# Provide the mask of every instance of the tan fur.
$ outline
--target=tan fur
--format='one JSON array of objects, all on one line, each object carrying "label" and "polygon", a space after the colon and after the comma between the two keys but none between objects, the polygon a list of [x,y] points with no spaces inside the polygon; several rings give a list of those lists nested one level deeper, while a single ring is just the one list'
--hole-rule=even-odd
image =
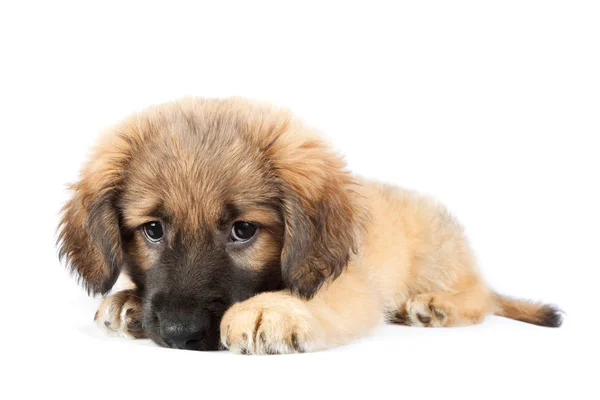
[{"label": "tan fur", "polygon": [[542,304],[527,300],[515,299],[495,294],[493,296],[495,307],[495,314],[501,316],[538,325],[551,327],[560,325],[561,321],[561,316],[556,313],[556,308],[552,306]]},{"label": "tan fur", "polygon": [[[492,292],[483,282],[462,228],[450,214],[434,200],[413,192],[356,177],[345,170],[345,163],[316,133],[285,111],[238,99],[215,100],[185,99],[179,102],[158,106],[132,117],[111,130],[96,150],[63,214],[61,237],[63,252],[93,291],[105,292],[116,278],[117,268],[104,260],[93,237],[94,222],[88,221],[91,206],[103,196],[113,196],[119,185],[128,185],[120,200],[125,225],[133,228],[153,219],[153,211],[159,204],[168,209],[192,241],[204,229],[218,224],[219,210],[225,199],[246,207],[246,218],[255,219],[268,227],[254,246],[236,257],[255,268],[263,268],[271,260],[279,257],[287,290],[260,294],[230,308],[221,321],[221,341],[224,346],[236,352],[264,354],[319,350],[342,344],[368,334],[373,328],[386,321],[418,326],[442,327],[476,324],[492,313],[537,324],[557,326],[561,322],[555,308],[508,299]],[[186,137],[196,131],[209,131],[221,137],[223,153],[199,155]],[[138,239],[130,250],[143,266],[150,266],[152,256]],[[119,242],[115,241],[107,251],[117,265],[120,261]],[[267,205],[273,198],[281,201],[284,221]],[[108,229],[113,215],[103,216],[102,229]],[[207,167],[200,171],[193,167],[200,156]],[[275,192],[266,182],[277,183],[281,189]],[[158,169],[152,164],[158,159],[164,166]]]},{"label": "tan fur", "polygon": [[[294,353],[294,348],[289,345],[292,335],[300,335],[303,350],[310,351],[332,347],[363,336],[384,321],[405,323],[409,325],[439,327],[478,324],[488,315],[493,313],[528,322],[544,325],[544,311],[556,311],[552,308],[523,301],[513,302],[491,292],[482,281],[461,227],[442,206],[430,199],[412,192],[373,182],[361,180],[357,195],[370,212],[371,218],[361,238],[358,253],[341,277],[321,289],[313,299],[302,303],[289,293],[261,294],[231,308],[222,320],[223,343],[233,351],[264,354],[265,348]],[[239,339],[257,336],[264,339],[260,342]],[[266,327],[264,316],[268,312],[270,322]],[[257,324],[256,319],[262,315],[262,324]]]}]

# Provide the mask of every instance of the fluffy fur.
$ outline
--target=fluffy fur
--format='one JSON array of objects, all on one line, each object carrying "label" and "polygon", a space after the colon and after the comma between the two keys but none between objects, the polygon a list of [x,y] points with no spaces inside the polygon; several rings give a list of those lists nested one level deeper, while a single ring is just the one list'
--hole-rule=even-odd
[{"label": "fluffy fur", "polygon": [[[241,99],[187,99],[150,108],[107,130],[72,188],[74,194],[63,210],[60,225],[60,253],[90,293],[108,294],[120,274],[132,280],[127,289],[106,297],[95,317],[103,329],[130,337],[149,337],[164,346],[181,347],[169,338],[184,331],[194,334],[184,347],[206,350],[221,346],[239,353],[262,354],[312,351],[337,346],[364,335],[383,322],[435,327],[467,325],[481,322],[486,315],[494,314],[544,326],[560,326],[561,316],[555,307],[500,296],[484,285],[461,226],[436,201],[403,189],[361,179],[347,171],[343,160],[312,130],[286,111]],[[250,242],[242,246],[227,240],[234,221],[251,221],[260,228]],[[151,221],[161,221],[166,230],[164,242],[154,245],[145,240],[140,227]]]}]

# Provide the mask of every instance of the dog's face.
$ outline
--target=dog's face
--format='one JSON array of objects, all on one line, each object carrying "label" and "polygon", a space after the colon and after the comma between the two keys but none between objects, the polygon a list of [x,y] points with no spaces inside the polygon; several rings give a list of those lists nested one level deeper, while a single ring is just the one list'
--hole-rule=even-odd
[{"label": "dog's face", "polygon": [[243,300],[261,291],[282,289],[280,258],[283,238],[284,222],[277,199],[281,198],[281,190],[267,166],[267,160],[255,149],[244,144],[239,136],[224,137],[223,132],[216,132],[197,142],[191,132],[182,132],[180,127],[177,132],[169,132],[167,141],[158,143],[149,140],[131,162],[117,205],[122,218],[121,234],[126,261],[138,286],[144,288],[145,304],[144,325],[153,338],[162,344],[178,347],[212,349],[217,347],[219,322],[226,309],[234,302]]},{"label": "dog's face", "polygon": [[349,188],[353,183],[343,168],[344,163],[307,129],[284,112],[263,107],[241,100],[189,100],[160,106],[130,118],[107,133],[83,171],[81,179],[74,187],[74,196],[64,207],[60,233],[61,251],[91,293],[105,293],[110,290],[120,272],[125,271],[132,278],[143,301],[143,326],[150,337],[161,345],[179,348],[210,350],[218,347],[220,319],[230,305],[261,292],[287,288],[305,297],[311,297],[328,278],[338,275],[347,263],[354,246],[355,229],[360,217]]}]

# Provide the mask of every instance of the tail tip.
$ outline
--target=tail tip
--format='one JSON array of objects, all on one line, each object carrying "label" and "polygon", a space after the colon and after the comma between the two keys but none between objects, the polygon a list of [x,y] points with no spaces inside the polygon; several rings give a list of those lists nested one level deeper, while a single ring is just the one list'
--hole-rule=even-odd
[{"label": "tail tip", "polygon": [[539,325],[548,327],[552,327],[556,328],[561,326],[563,322],[564,313],[557,306],[553,305],[544,305],[540,311],[539,321]]}]

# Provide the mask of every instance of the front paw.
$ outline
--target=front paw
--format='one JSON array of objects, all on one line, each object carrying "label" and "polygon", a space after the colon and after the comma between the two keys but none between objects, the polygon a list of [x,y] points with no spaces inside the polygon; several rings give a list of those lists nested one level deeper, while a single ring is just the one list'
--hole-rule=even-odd
[{"label": "front paw", "polygon": [[224,347],[236,353],[245,354],[278,354],[299,353],[310,350],[314,344],[316,323],[305,303],[300,299],[287,294],[279,293],[264,293],[243,302],[234,304],[225,314],[221,323],[221,342]]},{"label": "front paw", "polygon": [[142,319],[142,305],[141,298],[137,296],[133,290],[124,290],[104,298],[101,303],[95,315],[94,319],[99,328],[112,336],[120,336],[130,338],[145,338],[146,334],[141,323]]}]

